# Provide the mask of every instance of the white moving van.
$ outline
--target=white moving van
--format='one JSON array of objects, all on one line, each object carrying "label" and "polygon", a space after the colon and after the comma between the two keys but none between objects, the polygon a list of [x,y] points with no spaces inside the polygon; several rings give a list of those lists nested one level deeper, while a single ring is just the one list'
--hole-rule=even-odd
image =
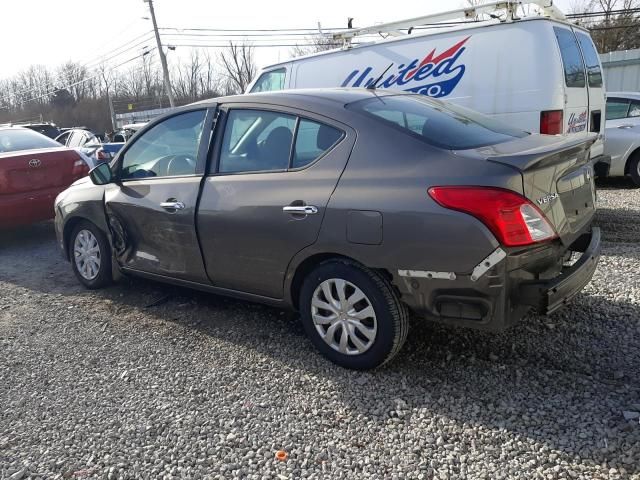
[{"label": "white moving van", "polygon": [[[333,37],[346,43],[343,48],[298,58],[264,68],[248,88],[248,92],[321,87],[365,87],[379,79],[376,88],[390,88],[419,93],[449,101],[498,118],[512,126],[536,133],[586,136],[593,131],[599,136],[590,151],[598,174],[605,174],[609,161],[603,154],[605,95],[600,60],[588,31],[563,20],[564,16],[548,2],[538,1],[530,2],[500,2],[366,28],[345,30]],[[478,14],[503,10],[502,20],[464,23],[419,33],[404,34],[388,39],[364,44],[352,45],[350,40],[364,34],[387,33],[418,26],[455,18],[477,18]],[[539,16],[518,18],[515,13],[525,3],[541,4],[545,7]]]}]

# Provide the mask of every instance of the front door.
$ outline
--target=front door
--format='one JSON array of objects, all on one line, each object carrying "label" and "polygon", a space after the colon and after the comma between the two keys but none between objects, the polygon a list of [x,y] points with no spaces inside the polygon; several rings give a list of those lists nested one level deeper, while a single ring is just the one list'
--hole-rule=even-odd
[{"label": "front door", "polygon": [[226,110],[224,130],[220,129],[216,147],[217,155],[210,174],[204,181],[198,219],[198,226],[208,275],[215,286],[274,298],[282,298],[284,277],[289,263],[296,253],[315,242],[318,235],[327,203],[346,165],[355,137],[352,130],[334,121],[311,114],[303,115],[288,111],[255,109],[240,106]]},{"label": "front door", "polygon": [[106,209],[117,261],[123,268],[201,283],[209,283],[203,265],[195,227],[195,217],[199,190],[202,179],[210,137],[212,116],[205,108],[177,114],[164,120],[143,133],[123,151],[118,160],[118,183],[109,185],[105,192]]}]

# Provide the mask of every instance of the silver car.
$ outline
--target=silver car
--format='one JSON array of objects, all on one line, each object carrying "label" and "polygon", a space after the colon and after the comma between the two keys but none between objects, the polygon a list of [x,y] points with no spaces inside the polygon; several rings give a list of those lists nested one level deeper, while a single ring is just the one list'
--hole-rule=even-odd
[{"label": "silver car", "polygon": [[632,179],[636,186],[640,187],[640,93],[622,92],[610,92],[607,96],[605,143],[605,154],[612,158],[608,176],[622,176],[629,175]]}]

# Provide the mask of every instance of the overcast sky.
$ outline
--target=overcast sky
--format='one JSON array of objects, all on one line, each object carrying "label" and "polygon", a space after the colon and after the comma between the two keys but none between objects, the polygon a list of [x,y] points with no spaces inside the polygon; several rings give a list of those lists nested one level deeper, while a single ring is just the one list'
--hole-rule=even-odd
[{"label": "overcast sky", "polygon": [[[41,64],[53,67],[70,60],[83,63],[95,62],[104,54],[151,30],[151,21],[141,17],[148,17],[148,6],[141,0],[64,0],[60,1],[40,0],[2,0],[0,36],[1,53],[0,78],[9,77],[33,64]],[[319,2],[292,0],[265,1],[261,0],[227,1],[205,0],[154,0],[158,27],[248,29],[293,28],[315,28],[319,21],[323,27],[346,27],[347,17],[355,17],[354,26],[362,26],[402,19],[459,8],[464,3],[460,0],[440,0],[395,2],[368,0],[323,0]],[[290,48],[257,48],[257,64],[263,66],[288,58]],[[136,55],[138,50],[134,49],[111,61],[122,62]],[[186,52],[186,47],[169,53],[169,62],[177,60],[177,56]],[[556,0],[556,5],[566,11],[573,0]]]}]

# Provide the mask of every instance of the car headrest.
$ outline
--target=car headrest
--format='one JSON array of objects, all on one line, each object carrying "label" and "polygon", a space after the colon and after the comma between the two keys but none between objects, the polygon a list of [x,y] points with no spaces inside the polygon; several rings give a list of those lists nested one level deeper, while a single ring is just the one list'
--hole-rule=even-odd
[{"label": "car headrest", "polygon": [[317,148],[324,151],[330,148],[336,141],[338,137],[336,129],[332,127],[321,125],[318,131],[316,142]]},{"label": "car headrest", "polygon": [[275,146],[279,146],[283,148],[286,144],[286,148],[289,149],[291,145],[292,139],[292,132],[287,127],[281,126],[271,131],[267,137],[265,141],[265,145],[269,148],[274,148]]}]

